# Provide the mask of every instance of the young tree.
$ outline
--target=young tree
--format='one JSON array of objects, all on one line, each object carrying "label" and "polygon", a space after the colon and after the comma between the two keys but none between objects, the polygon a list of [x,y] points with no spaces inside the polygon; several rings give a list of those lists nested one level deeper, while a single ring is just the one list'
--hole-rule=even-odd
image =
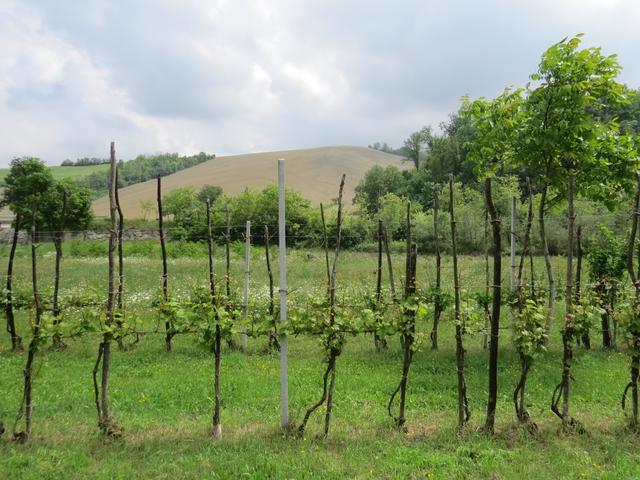
[{"label": "young tree", "polygon": [[[631,141],[626,135],[620,135],[616,122],[602,122],[596,113],[607,105],[618,105],[625,102],[624,86],[615,80],[621,69],[615,55],[604,56],[599,48],[580,49],[581,35],[553,44],[543,55],[538,70],[530,77],[534,83],[528,87],[523,109],[522,126],[519,130],[517,164],[534,173],[539,180],[538,189],[541,195],[538,213],[539,233],[543,246],[549,289],[546,326],[550,331],[555,302],[555,285],[545,227],[545,214],[549,206],[549,194],[554,191],[559,199],[573,200],[568,196],[569,184],[573,183],[574,194],[604,201],[620,190],[632,190],[634,163],[630,161]],[[573,288],[570,283],[567,287],[566,298],[570,299]],[[573,233],[569,232],[569,246],[572,250]],[[569,299],[567,315],[571,315],[571,303]]]},{"label": "young tree", "polygon": [[32,223],[22,219],[30,218],[34,203],[41,204],[44,192],[48,192],[53,182],[51,173],[40,159],[32,157],[23,157],[12,160],[10,171],[5,180],[5,187],[1,204],[8,205],[15,215],[13,240],[8,262],[6,284],[5,312],[7,321],[7,329],[11,337],[13,351],[17,351],[22,349],[21,337],[17,333],[13,311],[12,294],[13,267],[16,247],[18,239],[18,232],[22,225],[28,226]]},{"label": "young tree", "polygon": [[[47,191],[43,194],[37,210],[36,221],[36,227],[38,231],[48,233],[53,241],[55,249],[55,260],[53,300],[52,310],[55,326],[59,323],[60,308],[59,303],[60,269],[62,256],[62,245],[65,231],[70,230],[74,231],[86,229],[91,223],[93,219],[93,214],[91,208],[91,194],[89,190],[78,186],[70,179],[64,179],[59,181],[54,180]],[[65,346],[59,334],[54,334],[53,341],[56,348],[64,348]],[[25,212],[24,221],[28,223],[32,221],[30,212]]]},{"label": "young tree", "polygon": [[[528,88],[524,109],[523,126],[520,130],[521,157],[524,165],[539,173],[541,197],[538,217],[541,239],[544,246],[549,288],[547,316],[547,332],[550,328],[554,310],[555,288],[546,239],[544,215],[548,204],[548,194],[551,189],[568,202],[567,269],[565,300],[565,324],[563,330],[563,377],[554,394],[553,410],[561,419],[564,428],[577,423],[569,416],[569,387],[573,344],[578,330],[574,321],[573,288],[573,252],[575,215],[574,200],[577,195],[597,200],[611,200],[619,190],[632,190],[637,162],[630,137],[620,134],[616,121],[604,122],[597,113],[605,107],[625,103],[624,86],[615,80],[621,69],[615,55],[604,56],[599,48],[580,49],[581,35],[553,44],[543,55],[538,70],[531,78],[534,84]],[[562,399],[562,410],[556,407]]]},{"label": "young tree", "polygon": [[501,242],[500,219],[494,203],[491,185],[491,177],[504,168],[514,155],[515,147],[514,141],[520,122],[520,110],[522,103],[522,91],[507,89],[493,101],[480,99],[472,103],[466,101],[462,111],[467,111],[474,120],[476,132],[475,140],[471,142],[469,158],[476,164],[479,172],[485,179],[485,204],[490,217],[493,236],[492,252],[493,256],[493,301],[492,305],[489,350],[489,392],[485,430],[490,433],[494,432],[495,415],[497,400],[497,382],[498,350],[501,297]]}]

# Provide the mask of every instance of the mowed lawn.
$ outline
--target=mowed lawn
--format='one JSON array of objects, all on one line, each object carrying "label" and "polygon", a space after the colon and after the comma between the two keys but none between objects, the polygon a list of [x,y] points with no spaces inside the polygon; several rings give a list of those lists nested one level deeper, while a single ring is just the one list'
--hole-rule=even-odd
[{"label": "mowed lawn", "polygon": [[[530,411],[540,430],[533,436],[517,426],[511,397],[520,369],[512,344],[508,311],[505,307],[501,328],[497,430],[494,438],[478,433],[486,411],[487,352],[482,349],[482,335],[466,336],[468,392],[472,410],[471,424],[462,432],[456,432],[456,384],[453,328],[450,310],[443,319],[439,351],[433,353],[426,344],[417,352],[410,372],[407,409],[408,433],[397,433],[386,411],[387,399],[401,377],[401,353],[398,338],[389,338],[389,351],[377,353],[369,336],[351,337],[338,361],[334,413],[329,439],[319,440],[324,414],[320,409],[310,423],[306,439],[288,435],[279,430],[279,355],[265,352],[266,339],[250,340],[248,352],[224,350],[222,366],[222,405],[223,439],[217,441],[210,438],[213,358],[191,335],[177,336],[173,353],[165,353],[162,335],[147,335],[127,351],[113,353],[111,387],[113,414],[125,431],[121,439],[105,439],[98,433],[91,375],[99,340],[95,334],[69,341],[69,348],[61,353],[44,348],[35,361],[33,438],[25,446],[10,441],[8,435],[20,402],[25,355],[10,354],[6,333],[0,344],[0,417],[9,431],[0,439],[0,478],[507,478],[640,478],[638,437],[627,430],[619,399],[628,380],[628,354],[601,350],[597,333],[593,333],[594,351],[576,349],[571,397],[572,414],[586,426],[587,434],[563,434],[549,407],[551,394],[561,375],[561,348],[558,330],[562,312],[558,311],[550,348],[534,365],[528,384]],[[316,338],[290,338],[289,375],[290,409],[295,425],[320,394],[323,354]],[[126,258],[128,310],[153,323],[156,316],[150,304],[158,289],[161,271],[158,258]],[[67,258],[63,262],[63,290],[82,289],[106,291],[106,260]],[[291,289],[322,288],[324,267],[320,252],[289,252],[289,284]],[[338,287],[373,288],[375,255],[347,252],[339,265]],[[195,283],[206,284],[206,259],[179,258],[169,262],[169,285],[173,295],[187,294]],[[484,289],[483,258],[461,258],[462,284],[468,292]],[[252,292],[264,296],[266,277],[261,249],[252,251]],[[428,287],[434,277],[432,257],[419,258],[418,285]],[[18,259],[16,281],[18,289],[28,289],[30,264],[26,255]],[[46,291],[51,279],[54,259],[46,252],[40,258],[41,283]],[[233,253],[234,288],[241,287],[242,258]],[[28,313],[19,312],[20,330],[27,332]],[[450,259],[444,260],[445,284],[450,288]],[[563,260],[554,258],[558,279],[562,278]],[[401,279],[401,257],[396,258],[396,279]],[[6,256],[2,254],[0,268],[6,269]],[[431,327],[423,322],[420,331]]]}]

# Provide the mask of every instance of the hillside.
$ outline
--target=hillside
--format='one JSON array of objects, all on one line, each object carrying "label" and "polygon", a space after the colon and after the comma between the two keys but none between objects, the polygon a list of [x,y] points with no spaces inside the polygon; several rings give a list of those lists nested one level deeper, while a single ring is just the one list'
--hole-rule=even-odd
[{"label": "hillside", "polygon": [[[298,191],[314,203],[326,202],[336,197],[341,173],[345,173],[347,177],[345,188],[345,204],[351,204],[356,186],[370,168],[376,165],[384,166],[395,165],[401,168],[410,168],[410,164],[403,164],[401,157],[362,147],[338,146],[296,150],[271,152],[220,157],[178,172],[163,178],[163,195],[177,188],[190,185],[197,189],[206,184],[219,185],[227,195],[237,194],[246,188],[261,189],[268,185],[277,183],[277,158],[286,159],[286,184],[288,189]],[[155,207],[156,195],[156,181],[152,180],[127,187],[120,191],[120,201],[126,217],[137,218],[143,215],[142,202],[151,202]],[[109,214],[107,197],[101,197],[94,202],[93,206],[96,216],[105,216]]]},{"label": "hillside", "polygon": [[[73,166],[49,166],[48,168],[55,179],[70,178],[76,180],[96,172],[106,171],[110,168],[108,164],[103,164],[101,165]],[[8,174],[10,169],[8,168],[0,168],[0,185],[4,183],[4,179]]]}]

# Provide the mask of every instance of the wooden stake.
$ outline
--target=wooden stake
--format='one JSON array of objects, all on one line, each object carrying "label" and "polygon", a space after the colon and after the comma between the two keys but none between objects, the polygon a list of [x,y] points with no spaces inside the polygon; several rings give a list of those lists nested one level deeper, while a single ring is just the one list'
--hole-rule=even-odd
[{"label": "wooden stake", "polygon": [[[163,300],[165,303],[169,301],[168,288],[168,280],[167,257],[164,233],[163,224],[162,196],[161,187],[161,177],[157,176],[157,194],[158,216],[158,225],[161,248],[162,260],[162,276],[161,280]],[[165,322],[165,344],[167,352],[172,351],[172,336],[173,338],[172,327],[168,318]]]}]

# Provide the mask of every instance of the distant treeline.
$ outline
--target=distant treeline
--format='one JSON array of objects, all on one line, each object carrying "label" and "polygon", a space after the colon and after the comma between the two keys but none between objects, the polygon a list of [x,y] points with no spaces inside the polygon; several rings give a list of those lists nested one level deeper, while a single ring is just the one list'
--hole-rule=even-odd
[{"label": "distant treeline", "polygon": [[64,160],[61,164],[61,166],[89,166],[107,164],[111,161],[107,158],[83,157],[84,158],[79,158],[74,161],[70,159]]},{"label": "distant treeline", "polygon": [[[140,155],[134,159],[125,162],[120,161],[118,167],[118,183],[120,187],[124,187],[149,180],[161,176],[165,176],[196,165],[215,158],[215,154],[209,154],[202,152],[196,155],[190,156],[181,156],[175,153],[152,155]],[[78,180],[79,185],[90,189],[97,194],[105,194],[108,192],[109,178],[109,171],[93,173]]]}]

